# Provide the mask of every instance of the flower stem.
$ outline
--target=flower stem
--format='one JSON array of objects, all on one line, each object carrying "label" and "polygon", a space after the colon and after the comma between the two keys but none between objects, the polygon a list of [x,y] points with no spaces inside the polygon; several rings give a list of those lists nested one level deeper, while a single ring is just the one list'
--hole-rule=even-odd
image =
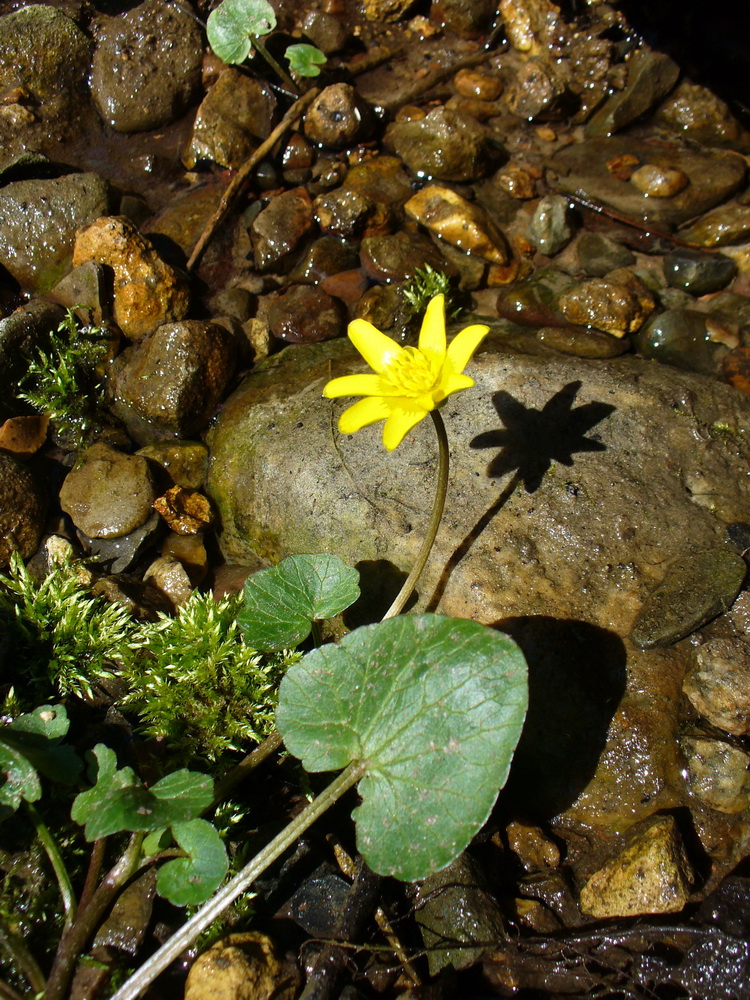
[{"label": "flower stem", "polygon": [[25,802],[26,807],[40,841],[47,855],[57,881],[65,912],[64,925],[66,930],[72,925],[76,911],[76,899],[69,875],[55,840],[41,818],[34,805],[30,802]]},{"label": "flower stem", "polygon": [[438,459],[437,482],[431,517],[423,542],[411,571],[391,606],[383,617],[382,621],[400,614],[411,596],[426,563],[433,546],[442,517],[446,497],[449,471],[449,447],[444,423],[438,410],[430,410],[438,441]]},{"label": "flower stem", "polygon": [[290,77],[273,57],[258,36],[250,34],[249,37],[250,41],[253,46],[268,64],[277,74],[292,96],[299,97],[299,91],[297,87]]},{"label": "flower stem", "polygon": [[253,881],[296,841],[305,830],[364,775],[366,768],[364,763],[356,762],[351,764],[328,785],[323,791],[235,876],[205,904],[152,956],[116,992],[110,1000],[135,1000],[197,937],[207,927],[240,895],[251,885]]}]

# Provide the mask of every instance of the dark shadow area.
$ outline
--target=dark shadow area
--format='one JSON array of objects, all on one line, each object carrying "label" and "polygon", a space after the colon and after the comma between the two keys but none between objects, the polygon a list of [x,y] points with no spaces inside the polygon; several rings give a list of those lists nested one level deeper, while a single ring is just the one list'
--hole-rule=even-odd
[{"label": "dark shadow area", "polygon": [[591,402],[573,409],[573,403],[582,384],[579,380],[567,384],[547,402],[541,410],[526,407],[505,391],[499,391],[493,395],[493,404],[505,426],[501,429],[486,431],[476,436],[469,444],[473,449],[500,448],[500,452],[489,464],[487,474],[489,478],[498,478],[515,471],[529,494],[535,491],[554,461],[567,466],[574,465],[573,454],[580,452],[604,451],[606,447],[597,438],[585,436],[592,428],[616,409],[611,404]]},{"label": "dark shadow area", "polygon": [[[361,560],[355,566],[360,575],[360,597],[343,615],[345,625],[352,630],[362,625],[379,622],[388,609],[399,592],[408,575],[388,560]],[[404,610],[407,611],[416,603],[417,595],[413,594]]]},{"label": "dark shadow area", "polygon": [[586,437],[587,432],[616,409],[613,405],[593,401],[573,409],[573,404],[581,385],[581,381],[573,381],[565,386],[549,400],[541,410],[526,407],[502,389],[493,395],[493,404],[505,427],[480,433],[469,444],[474,449],[499,448],[500,452],[489,464],[487,474],[489,478],[500,478],[508,473],[514,473],[496,500],[471,529],[449,558],[427,606],[427,611],[434,611],[440,602],[452,573],[487,526],[522,482],[528,493],[534,493],[554,460],[569,467],[574,464],[573,454],[580,452],[604,451],[606,446],[595,437]]},{"label": "dark shadow area", "polygon": [[626,655],[622,641],[613,633],[581,620],[561,620],[545,616],[512,617],[496,622],[493,626],[514,638],[525,655],[529,670],[529,711],[503,796],[503,805],[534,821],[547,820],[570,806],[592,778],[605,744],[609,725],[625,690],[626,678]]}]

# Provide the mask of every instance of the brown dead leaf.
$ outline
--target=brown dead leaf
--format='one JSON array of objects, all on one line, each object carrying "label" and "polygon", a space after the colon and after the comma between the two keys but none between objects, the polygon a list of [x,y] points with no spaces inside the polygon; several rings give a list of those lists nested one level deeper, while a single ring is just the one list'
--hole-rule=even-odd
[{"label": "brown dead leaf", "polygon": [[45,441],[49,422],[49,416],[45,414],[26,416],[9,417],[0,427],[0,450],[11,452],[21,457],[29,457],[38,451]]}]

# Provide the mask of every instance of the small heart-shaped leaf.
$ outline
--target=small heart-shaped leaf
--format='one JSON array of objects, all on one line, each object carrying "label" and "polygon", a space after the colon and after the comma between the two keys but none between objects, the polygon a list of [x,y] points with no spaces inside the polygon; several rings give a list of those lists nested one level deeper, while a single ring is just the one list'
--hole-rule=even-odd
[{"label": "small heart-shaped leaf", "polygon": [[527,672],[524,657],[512,638],[474,622],[427,614],[394,618],[353,631],[339,643],[311,651],[288,670],[280,686],[277,726],[289,752],[300,758],[308,771],[335,770],[357,761],[367,768],[358,786],[363,802],[354,812],[359,849],[373,871],[410,881],[420,879],[452,862],[484,824],[506,779],[527,708]]},{"label": "small heart-shaped leaf", "polygon": [[206,26],[209,44],[215,53],[225,64],[239,64],[245,61],[252,49],[251,36],[264,36],[276,28],[276,19],[274,10],[266,0],[223,0],[209,15]]},{"label": "small heart-shaped leaf", "polygon": [[203,818],[172,824],[172,835],[179,846],[189,856],[168,861],[159,870],[157,878],[157,892],[177,906],[197,905],[209,898],[224,879],[228,869],[228,860],[225,847],[216,829]]},{"label": "small heart-shaped leaf", "polygon": [[327,61],[325,54],[315,46],[303,43],[296,43],[288,46],[285,55],[293,72],[302,77],[314,77],[320,75],[320,69]]},{"label": "small heart-shaped leaf", "polygon": [[208,776],[183,770],[167,775],[148,790],[129,766],[118,770],[115,752],[101,744],[97,744],[92,752],[96,762],[96,782],[93,787],[76,796],[71,812],[72,819],[85,827],[86,840],[94,841],[120,831],[152,831],[196,817],[211,803],[213,795],[213,781]]},{"label": "small heart-shaped leaf", "polygon": [[354,603],[359,596],[359,573],[334,555],[324,554],[304,555],[287,557],[275,567],[255,573],[246,582],[243,595],[244,605],[237,617],[248,645],[261,652],[272,652],[296,646],[309,636],[313,620],[333,617]]}]

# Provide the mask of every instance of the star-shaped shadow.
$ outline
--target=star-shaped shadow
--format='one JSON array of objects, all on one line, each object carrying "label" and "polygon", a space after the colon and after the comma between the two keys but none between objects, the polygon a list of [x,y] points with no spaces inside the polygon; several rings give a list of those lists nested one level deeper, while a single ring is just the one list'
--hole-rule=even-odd
[{"label": "star-shaped shadow", "polygon": [[572,467],[574,453],[605,450],[605,444],[584,435],[616,409],[610,404],[591,402],[573,409],[573,404],[582,383],[578,380],[566,385],[539,410],[525,407],[504,390],[493,394],[493,404],[506,427],[481,433],[470,442],[471,448],[501,448],[500,452],[490,463],[487,473],[490,478],[499,478],[511,472],[515,473],[490,508],[486,511],[453,552],[427,605],[427,610],[433,611],[437,608],[452,573],[490,522],[502,508],[519,484],[523,483],[527,492],[531,493],[537,490],[553,461]]},{"label": "star-shaped shadow", "polygon": [[493,394],[493,403],[505,428],[480,433],[469,443],[473,449],[500,448],[499,454],[490,462],[487,473],[490,478],[498,478],[515,471],[517,481],[523,482],[527,493],[537,490],[553,461],[572,467],[574,453],[601,451],[606,447],[599,441],[584,435],[615,410],[614,406],[599,402],[590,402],[574,409],[573,405],[581,385],[579,380],[566,385],[547,402],[541,410],[526,407],[503,390]]}]

